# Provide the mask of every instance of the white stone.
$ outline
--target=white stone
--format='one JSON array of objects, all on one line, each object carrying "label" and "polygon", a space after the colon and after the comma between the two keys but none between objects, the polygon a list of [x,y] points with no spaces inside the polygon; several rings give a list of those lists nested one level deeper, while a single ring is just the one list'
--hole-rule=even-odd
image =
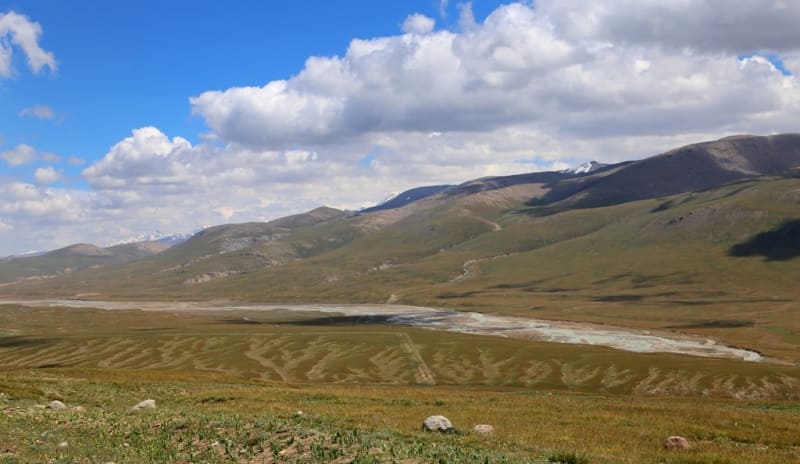
[{"label": "white stone", "polygon": [[155,400],[149,399],[148,399],[139,403],[132,408],[132,411],[136,411],[154,409],[156,408],[156,404]]},{"label": "white stone", "polygon": [[478,424],[473,427],[472,432],[473,434],[484,435],[490,435],[494,434],[495,429],[492,425],[486,424]]},{"label": "white stone", "polygon": [[426,431],[439,432],[449,432],[453,430],[453,426],[451,422],[446,417],[439,415],[434,415],[426,418],[423,422],[422,428]]},{"label": "white stone", "polygon": [[66,409],[66,405],[62,402],[57,400],[55,400],[48,403],[47,408],[54,410],[59,410]]}]

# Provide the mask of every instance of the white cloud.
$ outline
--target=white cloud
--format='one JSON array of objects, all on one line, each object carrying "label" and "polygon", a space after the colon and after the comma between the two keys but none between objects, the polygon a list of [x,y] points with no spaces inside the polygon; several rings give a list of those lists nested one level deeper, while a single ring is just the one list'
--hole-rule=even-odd
[{"label": "white cloud", "polygon": [[[190,172],[191,158],[194,153],[190,142],[177,136],[171,140],[154,126],[133,130],[132,136],[126,138],[113,146],[104,158],[84,170],[83,174],[95,188],[106,189],[129,187],[129,181],[143,186],[161,186],[166,188],[187,185],[193,180]],[[187,160],[185,165],[181,163],[182,158]]]},{"label": "white cloud", "polygon": [[55,111],[50,106],[37,104],[31,107],[27,107],[23,109],[19,112],[19,117],[34,117],[40,119],[52,119],[55,115]]},{"label": "white cloud", "polygon": [[60,162],[62,158],[55,153],[38,151],[32,146],[25,144],[20,144],[12,149],[0,153],[0,157],[10,166],[15,167],[39,161],[43,161],[52,163],[56,163]]},{"label": "white cloud", "polygon": [[28,17],[12,12],[0,13],[0,76],[7,77],[12,76],[12,60],[13,52],[11,44],[18,46],[26,56],[29,67],[35,73],[39,73],[43,67],[48,67],[51,71],[55,71],[57,67],[56,61],[53,54],[42,49],[39,44],[42,29],[39,23],[30,21]]},{"label": "white cloud", "polygon": [[51,166],[47,166],[45,167],[41,167],[36,169],[34,175],[37,184],[44,185],[48,185],[56,182],[61,179],[61,173]]},{"label": "white cloud", "polygon": [[464,3],[459,3],[457,6],[459,10],[459,25],[462,31],[470,31],[476,28],[477,25],[472,8],[472,2],[466,2]]},{"label": "white cloud", "polygon": [[67,163],[72,166],[80,166],[85,164],[86,160],[82,158],[75,156],[69,156],[67,160]]},{"label": "white cloud", "polygon": [[[438,31],[425,35],[404,35],[352,41],[343,57],[309,58],[303,71],[288,80],[272,81],[261,87],[237,87],[221,91],[206,92],[190,99],[194,113],[203,116],[216,138],[256,149],[279,150],[294,146],[328,146],[368,135],[407,132],[490,132],[504,127],[525,126],[569,136],[633,136],[675,133],[751,130],[754,123],[775,130],[793,129],[798,110],[798,82],[773,67],[755,74],[751,65],[741,66],[739,55],[759,43],[758,34],[743,49],[727,54],[722,50],[705,53],[702,40],[694,51],[653,45],[649,37],[615,37],[606,23],[622,15],[632,22],[657,10],[655,3],[626,3],[625,10],[611,2],[563,1],[502,5],[482,22],[461,33]],[[744,2],[750,9],[736,7],[732,20],[738,25],[755,4]],[[462,4],[462,14],[468,16],[469,4]],[[700,8],[704,2],[682,1]],[[672,25],[669,14],[663,20]]]},{"label": "white cloud", "polygon": [[37,152],[32,146],[25,144],[19,144],[14,148],[0,153],[0,158],[4,159],[8,165],[14,167],[30,163],[36,160],[37,156]]},{"label": "white cloud", "polygon": [[423,35],[431,33],[435,26],[435,21],[434,19],[418,13],[416,13],[407,17],[402,26],[403,32],[409,34],[418,34]]},{"label": "white cloud", "polygon": [[618,45],[654,46],[670,49],[689,49],[701,52],[724,52],[733,54],[767,50],[778,52],[796,50],[800,47],[800,5],[797,1],[775,0],[684,0],[668,2],[660,0],[538,0],[535,5],[556,27],[561,35],[577,40],[605,41]]},{"label": "white cloud", "polygon": [[64,224],[78,221],[87,214],[83,207],[84,202],[88,194],[84,192],[47,188],[19,182],[13,182],[6,184],[0,184],[0,196],[3,200],[0,204],[0,212],[6,217],[21,219],[37,223],[53,223]]}]

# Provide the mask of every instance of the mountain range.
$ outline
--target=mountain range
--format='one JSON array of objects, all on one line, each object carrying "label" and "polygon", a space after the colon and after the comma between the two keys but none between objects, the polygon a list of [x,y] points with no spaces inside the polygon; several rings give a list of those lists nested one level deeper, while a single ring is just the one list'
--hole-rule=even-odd
[{"label": "mountain range", "polygon": [[[226,299],[247,301],[394,302],[530,315],[537,317],[604,322],[636,327],[665,327],[692,324],[721,338],[732,331],[772,327],[761,315],[766,307],[789,335],[800,333],[796,303],[800,296],[794,277],[800,270],[800,152],[800,135],[738,136],[681,147],[650,158],[607,165],[592,163],[581,169],[483,178],[458,184],[413,188],[375,207],[355,212],[326,207],[264,223],[229,224],[208,228],[173,246],[149,242],[104,248],[77,245],[35,257],[19,258],[0,263],[0,297],[50,296],[113,299]],[[780,335],[772,335],[762,348],[780,352]],[[737,326],[725,331],[714,324]]]}]

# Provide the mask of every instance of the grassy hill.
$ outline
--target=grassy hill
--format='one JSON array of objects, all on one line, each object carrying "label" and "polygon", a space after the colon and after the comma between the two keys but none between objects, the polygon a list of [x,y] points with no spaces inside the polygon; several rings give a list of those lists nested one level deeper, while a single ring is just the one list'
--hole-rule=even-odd
[{"label": "grassy hill", "polygon": [[155,255],[167,249],[169,245],[156,242],[140,242],[129,244],[123,244],[102,248],[87,244],[79,244],[73,245],[36,256],[24,257],[11,257],[0,262],[0,283],[11,283],[21,280],[29,280],[38,281],[44,279],[50,279],[86,269],[124,264]]},{"label": "grassy hill", "polygon": [[800,164],[800,135],[765,137],[735,137],[678,149],[643,161],[608,166],[588,174],[548,173],[481,179],[438,191],[400,206],[366,213],[351,213],[325,208],[271,222],[217,226],[160,254],[120,266],[89,269],[42,282],[27,282],[0,287],[0,296],[75,296],[103,299],[219,299],[284,302],[396,302],[514,314],[542,318],[599,322],[644,329],[666,329],[711,336],[733,345],[751,347],[772,356],[794,359],[800,344],[800,318],[796,317],[800,293],[793,277],[800,274],[796,221],[800,218],[800,179],[794,178],[794,167]]}]

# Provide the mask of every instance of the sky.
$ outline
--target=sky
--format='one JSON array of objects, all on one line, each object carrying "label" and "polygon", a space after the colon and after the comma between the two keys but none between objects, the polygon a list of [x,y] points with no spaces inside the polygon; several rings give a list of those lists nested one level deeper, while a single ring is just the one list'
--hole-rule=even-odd
[{"label": "sky", "polygon": [[102,2],[82,0],[0,0],[0,256],[52,249],[83,242],[104,246],[157,233],[183,233],[222,223],[269,220],[324,205],[353,210],[374,204],[392,193],[417,186],[461,182],[478,177],[567,168],[589,160],[613,162],[651,156],[677,146],[742,133],[765,135],[799,130],[800,90],[795,74],[800,70],[800,0],[545,0],[516,2],[431,0],[266,2],[170,1]]}]

